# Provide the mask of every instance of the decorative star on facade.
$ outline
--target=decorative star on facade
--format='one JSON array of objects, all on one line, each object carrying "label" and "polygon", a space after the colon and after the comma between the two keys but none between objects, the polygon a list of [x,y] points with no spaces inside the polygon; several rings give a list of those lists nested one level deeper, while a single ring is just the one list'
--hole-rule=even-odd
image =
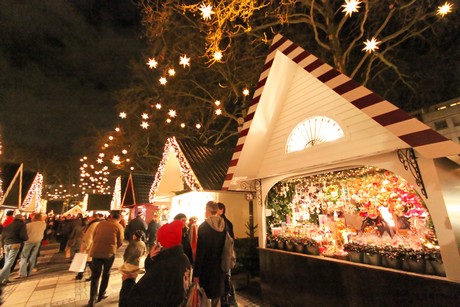
[{"label": "decorative star on facade", "polygon": [[119,117],[123,119],[125,119],[127,116],[128,115],[124,112],[120,112]]},{"label": "decorative star on facade", "polygon": [[347,16],[351,17],[352,13],[356,12],[357,13],[359,8],[360,8],[361,1],[357,0],[345,0],[345,4],[341,6],[345,9],[342,10],[342,12],[345,12]]},{"label": "decorative star on facade", "polygon": [[443,17],[449,13],[453,12],[452,11],[453,4],[451,3],[446,2],[441,6],[439,6],[437,11],[437,15],[441,15],[439,16]]},{"label": "decorative star on facade", "polygon": [[180,56],[180,60],[179,65],[181,65],[185,68],[186,66],[190,66],[190,58],[188,58],[185,54],[184,56]]},{"label": "decorative star on facade", "polygon": [[212,10],[212,6],[210,5],[206,5],[203,3],[202,3],[199,8],[200,12],[201,10],[201,15],[204,21],[209,20],[211,19],[211,15],[216,13]]},{"label": "decorative star on facade", "polygon": [[365,46],[362,50],[370,53],[376,50],[377,49],[379,49],[378,45],[382,42],[378,41],[373,37],[371,40],[366,40],[368,41],[364,42]]},{"label": "decorative star on facade", "polygon": [[167,83],[167,79],[165,77],[161,77],[159,80],[159,81],[161,85],[165,85]]},{"label": "decorative star on facade", "polygon": [[147,129],[149,126],[148,122],[143,121],[140,126],[144,129]]},{"label": "decorative star on facade", "polygon": [[147,64],[151,70],[152,69],[153,69],[157,67],[158,66],[158,62],[153,58],[149,58]]}]

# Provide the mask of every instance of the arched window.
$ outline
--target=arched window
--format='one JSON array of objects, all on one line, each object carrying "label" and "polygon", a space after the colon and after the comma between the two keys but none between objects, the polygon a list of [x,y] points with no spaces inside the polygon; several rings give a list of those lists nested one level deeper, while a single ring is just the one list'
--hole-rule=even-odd
[{"label": "arched window", "polygon": [[343,137],[344,133],[341,127],[333,120],[327,117],[320,116],[316,116],[303,121],[294,128],[289,137],[286,148],[287,153],[303,150],[303,149],[314,146],[318,144],[329,142],[336,140]]}]

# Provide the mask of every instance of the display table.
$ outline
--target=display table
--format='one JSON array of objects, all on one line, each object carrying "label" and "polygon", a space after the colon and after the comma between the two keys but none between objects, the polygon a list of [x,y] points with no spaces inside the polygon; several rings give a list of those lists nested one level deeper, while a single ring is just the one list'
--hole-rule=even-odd
[{"label": "display table", "polygon": [[423,275],[369,265],[340,260],[321,256],[315,256],[267,248],[259,248],[262,293],[264,300],[279,306],[412,306],[418,305],[429,306],[460,306],[460,283],[449,281],[443,277]]}]

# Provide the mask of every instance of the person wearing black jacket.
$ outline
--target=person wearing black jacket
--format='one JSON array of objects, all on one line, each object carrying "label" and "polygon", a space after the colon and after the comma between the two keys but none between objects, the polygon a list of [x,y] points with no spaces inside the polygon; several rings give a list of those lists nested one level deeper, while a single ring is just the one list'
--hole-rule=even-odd
[{"label": "person wearing black jacket", "polygon": [[[225,293],[221,299],[221,306],[224,307],[233,306],[237,306],[236,299],[235,288],[234,290],[233,284],[231,280],[231,271],[226,272],[225,283]],[[235,239],[232,222],[227,218],[225,214],[226,212],[226,208],[224,204],[220,202],[217,203],[219,209],[217,214],[224,219],[226,225],[226,229],[231,237]]]},{"label": "person wearing black jacket", "polygon": [[4,247],[5,255],[5,263],[0,273],[0,283],[4,284],[8,282],[8,279],[11,272],[11,268],[20,250],[21,244],[28,240],[28,236],[25,221],[24,223],[25,218],[21,214],[17,214],[14,219],[14,221],[3,229],[2,234],[2,243]]},{"label": "person wearing black jacket", "polygon": [[162,249],[158,252],[155,245],[145,262],[145,267],[146,271],[143,277],[134,285],[133,280],[123,279],[124,287],[129,282],[132,288],[129,290],[125,287],[123,296],[127,294],[127,299],[121,297],[119,302],[124,302],[125,306],[145,307],[164,306],[181,306],[184,302],[186,298],[186,291],[188,288],[191,266],[187,256],[184,254],[181,242],[182,240],[182,230],[183,224],[179,219],[168,224],[163,225],[157,232],[157,239]]}]

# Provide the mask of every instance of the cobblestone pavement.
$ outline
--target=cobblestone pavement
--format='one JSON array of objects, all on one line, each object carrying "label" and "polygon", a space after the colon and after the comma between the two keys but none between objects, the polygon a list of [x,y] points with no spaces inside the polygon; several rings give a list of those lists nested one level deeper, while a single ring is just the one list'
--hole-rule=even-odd
[{"label": "cobblestone pavement", "polygon": [[[38,260],[38,271],[27,278],[15,280],[14,278],[17,274],[19,263],[16,266],[15,270],[10,276],[10,281],[4,289],[2,307],[39,306],[76,306],[74,307],[86,306],[89,298],[90,287],[90,283],[83,280],[79,281],[74,279],[75,273],[67,271],[70,265],[69,259],[66,259],[64,253],[58,253],[58,243],[53,243],[44,247]],[[118,297],[121,286],[121,275],[117,268],[124,262],[122,257],[126,244],[118,250],[112,270],[109,284],[107,291],[109,297],[103,301],[97,304],[97,306],[118,306]],[[255,286],[241,288],[240,290],[236,285],[238,306],[242,307],[263,306],[272,306],[263,302],[260,297],[256,281]],[[89,277],[89,272],[87,272],[85,277]],[[239,279],[236,275],[234,279]]]}]

